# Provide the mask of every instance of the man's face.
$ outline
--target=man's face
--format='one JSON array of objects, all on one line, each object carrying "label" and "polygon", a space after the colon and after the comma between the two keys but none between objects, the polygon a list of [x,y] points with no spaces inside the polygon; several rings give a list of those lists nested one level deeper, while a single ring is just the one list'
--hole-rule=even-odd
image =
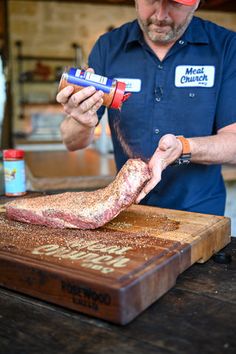
[{"label": "man's face", "polygon": [[199,4],[200,0],[197,1],[196,5],[190,6],[183,5],[173,0],[135,0],[138,21],[140,26],[144,33],[145,37],[154,43],[158,43],[162,44],[174,42],[182,36],[189,24],[193,16],[193,15]]}]

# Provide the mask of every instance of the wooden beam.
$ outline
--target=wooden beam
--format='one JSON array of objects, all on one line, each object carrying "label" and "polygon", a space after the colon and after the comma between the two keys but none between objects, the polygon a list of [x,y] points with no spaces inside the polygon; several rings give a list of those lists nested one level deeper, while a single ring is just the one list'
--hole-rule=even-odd
[{"label": "wooden beam", "polygon": [[[224,12],[236,12],[236,1],[234,0],[202,0],[202,4],[200,5],[200,9],[203,10],[221,11]],[[83,3],[100,5],[104,4],[109,5],[134,6],[134,0],[23,0],[26,1],[37,1],[46,2],[55,1],[59,3],[61,2],[68,3]]]},{"label": "wooden beam", "polygon": [[235,12],[236,10],[236,4],[235,0],[205,0],[201,6],[199,7],[204,10],[209,10],[227,12]]}]

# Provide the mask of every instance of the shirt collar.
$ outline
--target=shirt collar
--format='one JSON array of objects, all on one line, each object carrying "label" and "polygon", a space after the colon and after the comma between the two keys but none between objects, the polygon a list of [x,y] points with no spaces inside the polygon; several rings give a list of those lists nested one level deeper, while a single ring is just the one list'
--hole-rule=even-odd
[{"label": "shirt collar", "polygon": [[137,20],[135,20],[128,35],[128,36],[125,49],[128,49],[134,47],[132,46],[138,44],[136,43],[142,44],[144,43],[144,39],[143,35],[142,30],[141,30]]},{"label": "shirt collar", "polygon": [[193,17],[193,18],[184,34],[183,33],[182,39],[190,43],[203,44],[208,44],[209,42],[209,40],[206,32],[204,28],[203,23],[198,17]]},{"label": "shirt collar", "polygon": [[[209,43],[209,40],[205,30],[202,23],[198,17],[193,17],[193,18],[184,34],[183,33],[182,39],[190,43],[206,44]],[[125,49],[129,49],[130,48],[134,45],[138,43],[140,44],[144,44],[144,37],[137,20],[135,20],[131,29],[128,36]]]}]

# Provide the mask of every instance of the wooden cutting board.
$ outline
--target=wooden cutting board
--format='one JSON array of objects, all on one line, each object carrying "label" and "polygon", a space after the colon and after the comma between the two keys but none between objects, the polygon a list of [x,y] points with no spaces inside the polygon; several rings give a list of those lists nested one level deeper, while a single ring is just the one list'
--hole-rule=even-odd
[{"label": "wooden cutting board", "polygon": [[104,227],[97,230],[69,230],[51,229],[43,226],[31,225],[7,220],[3,208],[0,214],[0,285],[80,312],[120,324],[127,324],[151,304],[173,287],[179,274],[196,262],[204,262],[230,242],[230,218],[135,205],[123,212],[116,218]]}]

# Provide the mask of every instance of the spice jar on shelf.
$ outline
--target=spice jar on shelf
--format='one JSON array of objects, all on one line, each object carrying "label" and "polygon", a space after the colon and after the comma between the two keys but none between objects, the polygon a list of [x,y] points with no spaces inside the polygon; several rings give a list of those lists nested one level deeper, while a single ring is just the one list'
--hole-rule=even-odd
[{"label": "spice jar on shelf", "polygon": [[3,153],[4,178],[5,186],[5,196],[21,196],[26,194],[26,179],[25,172],[24,151],[22,150],[10,149],[8,150],[4,150]]}]

